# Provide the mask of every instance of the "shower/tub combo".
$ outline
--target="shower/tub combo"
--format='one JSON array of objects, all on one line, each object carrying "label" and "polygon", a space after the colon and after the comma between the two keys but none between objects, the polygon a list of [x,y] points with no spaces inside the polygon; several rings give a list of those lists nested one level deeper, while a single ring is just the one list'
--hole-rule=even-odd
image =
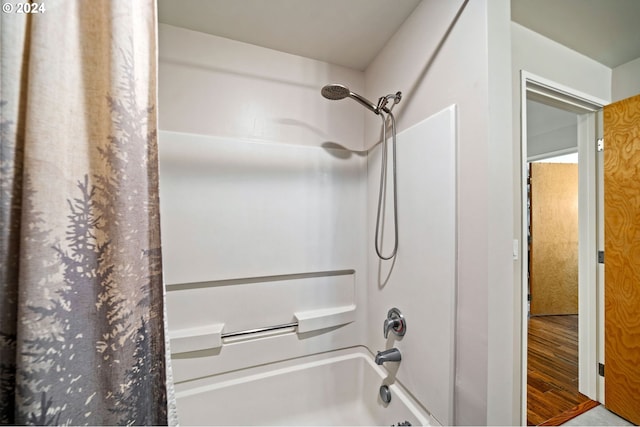
[{"label": "shower/tub combo", "polygon": [[[159,151],[163,265],[178,416],[182,425],[432,425],[453,423],[453,382],[456,258],[456,106],[450,106],[402,129],[397,126],[395,105],[408,108],[408,95],[396,92],[371,101],[361,95],[364,82],[362,73],[170,26],[160,26],[160,114]],[[397,82],[374,82],[370,86],[398,88]],[[411,110],[402,110],[402,118],[415,119],[413,104]],[[331,101],[349,98],[357,102],[337,103]],[[274,94],[288,94],[274,103]],[[347,83],[325,85],[326,80]],[[220,95],[228,101],[219,106]]]}]

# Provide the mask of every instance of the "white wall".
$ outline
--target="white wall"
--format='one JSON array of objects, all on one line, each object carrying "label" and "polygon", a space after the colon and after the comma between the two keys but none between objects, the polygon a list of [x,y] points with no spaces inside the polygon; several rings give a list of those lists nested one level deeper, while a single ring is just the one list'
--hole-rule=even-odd
[{"label": "white wall", "polygon": [[[457,277],[455,413],[455,424],[511,424],[517,422],[512,383],[512,341],[499,338],[512,322],[511,199],[504,194],[510,192],[511,162],[510,137],[509,2],[431,0],[422,2],[365,72],[366,95],[372,98],[402,90],[404,98],[394,111],[398,117],[399,132],[409,128],[450,105],[457,107],[456,187]],[[406,285],[393,284],[393,271],[389,283],[370,292],[370,327],[368,341],[374,349],[384,345],[379,328],[390,303],[411,306],[414,299],[428,299],[416,282],[415,289],[407,291]],[[378,118],[366,118],[365,146],[371,146],[379,137]],[[372,280],[379,276],[376,255],[369,249],[369,272]],[[370,188],[376,188],[376,176],[369,176]],[[370,189],[369,211],[376,210]],[[369,239],[371,243],[374,224],[369,223]],[[422,182],[423,186],[439,186],[438,182]],[[405,233],[400,239],[421,238]],[[456,23],[452,24],[463,4],[465,5]],[[489,305],[496,308],[490,317]],[[432,219],[425,214],[424,222]],[[399,257],[403,246],[401,239]]]},{"label": "white wall", "polygon": [[316,146],[329,142],[360,150],[364,134],[363,125],[364,110],[354,103],[329,101],[320,96],[320,88],[327,83],[342,82],[356,91],[362,91],[364,86],[363,73],[357,71],[302,57],[164,24],[159,24],[159,89],[160,93],[159,122],[162,130],[275,142]]},{"label": "white wall", "polygon": [[225,340],[222,346],[173,355],[174,376],[177,382],[290,358],[363,344],[366,315],[366,259],[363,251],[366,235],[366,157],[338,147],[362,148],[364,109],[355,103],[328,101],[320,96],[320,87],[335,80],[362,91],[364,80],[362,72],[217,37],[161,24],[159,28],[159,128],[160,188],[164,270],[168,287],[167,306],[171,334],[203,327],[217,328],[224,323],[223,333],[293,322],[295,313],[355,306],[355,313],[336,316],[348,320],[347,324],[305,333],[281,332],[254,339]]},{"label": "white wall", "polygon": [[550,131],[533,135],[527,137],[527,158],[538,158],[538,156],[559,151],[577,150],[577,124],[573,126],[567,126]]},{"label": "white wall", "polygon": [[[519,87],[519,75],[521,69],[539,76],[598,98],[606,100],[611,99],[611,69],[602,64],[564,46],[512,21],[512,54],[514,95],[520,93],[514,90]],[[519,111],[519,104],[515,104],[514,111]],[[518,117],[513,116],[515,121],[519,121]]]},{"label": "white wall", "polygon": [[[595,61],[560,44],[516,23],[511,22],[512,64],[512,98],[513,124],[512,128],[514,176],[514,238],[519,238],[521,227],[521,170],[520,166],[521,158],[520,142],[521,138],[520,115],[521,107],[520,100],[521,71],[524,71],[603,100],[611,100],[611,81],[612,73],[611,69]],[[519,283],[521,279],[521,265],[519,261],[515,265],[515,283]],[[520,242],[520,254],[524,248]]]},{"label": "white wall", "polygon": [[[514,174],[513,178],[514,186],[514,238],[519,238],[521,230],[521,152],[520,148],[521,134],[520,120],[521,102],[520,96],[521,72],[525,71],[580,92],[606,101],[611,99],[611,69],[591,59],[512,21],[511,26],[512,56],[512,97],[513,123],[512,129]],[[521,264],[519,260],[515,264],[515,270],[514,283],[521,283]],[[519,251],[523,253],[523,246],[521,241]]]},{"label": "white wall", "polygon": [[488,342],[487,425],[512,425],[521,423],[520,416],[521,402],[519,396],[519,383],[515,380],[519,371],[518,344],[513,338],[518,325],[515,307],[515,290],[513,284],[513,243],[511,230],[513,226],[513,200],[509,195],[512,183],[509,177],[513,176],[511,126],[513,112],[511,106],[511,54],[510,1],[487,1],[488,85],[488,119],[489,129],[487,154],[489,189],[487,207],[489,220],[488,227]]},{"label": "white wall", "polygon": [[560,151],[577,150],[578,130],[578,116],[576,113],[563,110],[531,100],[527,100],[527,158],[535,158],[538,156]]},{"label": "white wall", "polygon": [[625,64],[623,64],[613,69],[612,74],[612,94],[611,98],[613,102],[628,98],[635,95],[640,94],[640,57]]}]

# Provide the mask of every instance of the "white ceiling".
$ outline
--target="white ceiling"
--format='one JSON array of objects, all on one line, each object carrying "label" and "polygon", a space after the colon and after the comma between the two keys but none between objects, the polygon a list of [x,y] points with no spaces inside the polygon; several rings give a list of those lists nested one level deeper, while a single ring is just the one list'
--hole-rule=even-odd
[{"label": "white ceiling", "polygon": [[158,0],[158,14],[160,22],[211,34],[340,65],[363,71],[420,2],[420,0],[183,0]]},{"label": "white ceiling", "polygon": [[[419,0],[158,0],[159,21],[165,23],[316,59],[363,71],[420,2]],[[640,0],[511,0],[512,20],[612,68],[640,57]]]}]

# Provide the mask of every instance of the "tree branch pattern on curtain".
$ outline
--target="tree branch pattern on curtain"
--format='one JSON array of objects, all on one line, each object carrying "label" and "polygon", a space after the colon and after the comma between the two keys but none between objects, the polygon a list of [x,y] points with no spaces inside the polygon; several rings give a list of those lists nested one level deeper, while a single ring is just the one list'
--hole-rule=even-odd
[{"label": "tree branch pattern on curtain", "polygon": [[[167,423],[167,401],[165,365],[164,296],[161,262],[155,93],[155,5],[153,1],[117,1],[69,1],[45,3],[49,9],[39,16],[3,16],[2,53],[3,64],[0,169],[2,173],[0,209],[1,245],[0,300],[0,423],[51,425],[161,425]],[[51,80],[41,74],[47,71],[59,76],[68,74],[69,79],[52,91]],[[60,48],[79,47],[69,53],[55,48],[57,42]]]}]

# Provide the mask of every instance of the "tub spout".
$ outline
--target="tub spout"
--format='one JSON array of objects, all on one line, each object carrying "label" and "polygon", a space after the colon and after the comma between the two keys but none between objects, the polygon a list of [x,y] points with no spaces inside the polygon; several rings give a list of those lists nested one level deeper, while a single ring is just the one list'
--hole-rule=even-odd
[{"label": "tub spout", "polygon": [[396,348],[391,348],[391,349],[383,351],[377,353],[375,360],[376,364],[381,365],[386,362],[401,362],[401,355],[400,351]]}]

